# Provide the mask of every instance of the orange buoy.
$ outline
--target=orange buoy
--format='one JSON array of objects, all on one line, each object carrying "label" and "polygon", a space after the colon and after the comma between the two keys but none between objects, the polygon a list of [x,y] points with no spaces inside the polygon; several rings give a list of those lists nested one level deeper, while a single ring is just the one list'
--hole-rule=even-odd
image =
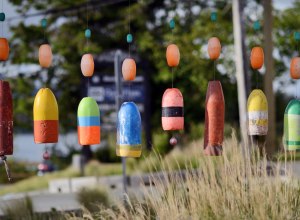
[{"label": "orange buoy", "polygon": [[82,73],[85,77],[89,77],[93,76],[94,70],[94,60],[92,54],[85,54],[82,56],[81,63],[81,69]]},{"label": "orange buoy", "polygon": [[52,52],[51,48],[49,44],[42,44],[39,49],[39,62],[42,67],[46,68],[50,67],[50,66],[52,62]]},{"label": "orange buoy", "polygon": [[210,81],[208,85],[206,96],[205,119],[205,123],[204,146],[204,153],[207,155],[217,156],[222,154],[222,147],[224,131],[225,104],[222,88],[220,81]]},{"label": "orange buoy", "polygon": [[184,106],[183,97],[179,89],[175,88],[169,88],[164,92],[162,100],[162,124],[163,130],[183,130],[184,128]]},{"label": "orange buoy", "polygon": [[264,62],[264,52],[262,47],[253,47],[251,51],[250,62],[251,63],[251,67],[254,69],[259,69],[263,66]]},{"label": "orange buoy", "polygon": [[292,58],[290,65],[290,75],[292,79],[299,79],[300,77],[300,57],[296,57]]},{"label": "orange buoy", "polygon": [[178,46],[174,44],[170,44],[167,48],[166,53],[166,57],[168,65],[168,66],[173,67],[175,67],[179,65],[180,59],[180,52]]},{"label": "orange buoy", "polygon": [[135,79],[136,75],[136,63],[134,59],[130,58],[127,58],[123,61],[122,66],[122,71],[123,77],[125,81],[131,81]]},{"label": "orange buoy", "polygon": [[8,59],[9,53],[9,46],[8,42],[6,38],[0,38],[0,61],[6,61]]},{"label": "orange buoy", "polygon": [[221,51],[221,45],[220,41],[217,37],[213,37],[209,39],[208,44],[208,52],[210,59],[215,60],[219,58]]}]

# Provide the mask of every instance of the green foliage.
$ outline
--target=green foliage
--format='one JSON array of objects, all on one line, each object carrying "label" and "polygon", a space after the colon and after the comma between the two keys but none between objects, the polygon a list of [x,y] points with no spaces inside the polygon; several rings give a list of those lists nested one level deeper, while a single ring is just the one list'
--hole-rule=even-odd
[{"label": "green foliage", "polygon": [[80,204],[90,212],[92,213],[100,209],[98,208],[100,207],[108,207],[109,203],[109,200],[108,195],[106,190],[102,190],[97,188],[84,188],[80,190],[77,195],[77,198]]}]

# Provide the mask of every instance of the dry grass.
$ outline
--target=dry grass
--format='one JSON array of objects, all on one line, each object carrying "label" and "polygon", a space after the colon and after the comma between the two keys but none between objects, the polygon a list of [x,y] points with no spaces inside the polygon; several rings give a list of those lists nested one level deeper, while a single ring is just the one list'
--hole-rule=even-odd
[{"label": "dry grass", "polygon": [[[185,180],[180,176],[170,175],[168,181],[159,180],[155,181],[155,186],[149,188],[144,187],[144,199],[129,198],[125,207],[122,202],[116,205],[111,208],[99,210],[95,215],[85,214],[85,219],[185,219],[255,219],[259,220],[266,219],[300,219],[300,193],[299,182],[288,175],[284,178],[280,175],[280,165],[273,166],[271,177],[267,168],[268,164],[266,158],[263,157],[256,151],[246,154],[242,153],[242,148],[237,142],[235,137],[224,142],[224,153],[222,157],[204,157],[201,153],[202,142],[193,144],[195,151],[184,153],[200,158],[197,165],[200,167],[196,173],[193,168],[196,165],[186,161],[186,168],[190,171]],[[158,158],[160,165],[165,171],[165,178],[170,173],[174,164]]]}]

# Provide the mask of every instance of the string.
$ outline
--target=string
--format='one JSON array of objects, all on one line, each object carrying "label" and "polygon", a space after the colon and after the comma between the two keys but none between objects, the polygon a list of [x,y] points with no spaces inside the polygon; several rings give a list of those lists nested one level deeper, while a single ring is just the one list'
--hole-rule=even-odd
[{"label": "string", "polygon": [[[174,67],[171,67],[172,82],[172,89],[174,85],[173,86],[174,82]],[[173,29],[175,28],[172,29],[171,27],[171,42],[175,41],[174,40],[174,34]]]},{"label": "string", "polygon": [[[128,28],[129,36],[131,36],[131,0],[129,0],[128,3],[129,10],[128,17]],[[132,100],[131,97],[132,99],[131,94],[131,83],[129,80],[128,84],[129,88],[128,89],[128,95],[127,93],[128,100]],[[130,39],[127,39],[128,44],[128,48],[129,58],[131,58],[131,43],[132,43]]]},{"label": "string", "polygon": [[172,89],[173,87],[173,72],[174,68],[171,68],[172,76]]},{"label": "string", "polygon": [[87,95],[88,96],[89,96],[89,92],[90,84],[90,77],[87,77],[88,82]]},{"label": "string", "polygon": [[[88,30],[89,26],[88,19],[89,21],[88,8],[88,0],[86,2],[86,30]],[[89,39],[87,36],[86,39],[87,49],[89,49]]]},{"label": "string", "polygon": [[[1,35],[4,36],[3,28],[4,24],[3,25],[4,22],[5,21],[1,22],[2,23],[1,26]],[[1,3],[1,12],[5,11],[4,10],[4,5],[3,7],[4,3],[3,5],[4,0],[2,0]]]},{"label": "string", "polygon": [[218,61],[214,60],[214,80],[215,82],[216,69],[216,62]]}]

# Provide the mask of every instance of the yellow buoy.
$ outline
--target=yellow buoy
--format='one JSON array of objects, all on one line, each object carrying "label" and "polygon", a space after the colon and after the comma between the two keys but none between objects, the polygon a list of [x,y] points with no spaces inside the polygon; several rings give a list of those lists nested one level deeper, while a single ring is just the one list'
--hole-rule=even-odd
[{"label": "yellow buoy", "polygon": [[248,99],[247,105],[248,125],[248,131],[249,135],[266,135],[268,130],[268,105],[266,97],[262,90],[256,89],[251,92],[251,93]]}]

